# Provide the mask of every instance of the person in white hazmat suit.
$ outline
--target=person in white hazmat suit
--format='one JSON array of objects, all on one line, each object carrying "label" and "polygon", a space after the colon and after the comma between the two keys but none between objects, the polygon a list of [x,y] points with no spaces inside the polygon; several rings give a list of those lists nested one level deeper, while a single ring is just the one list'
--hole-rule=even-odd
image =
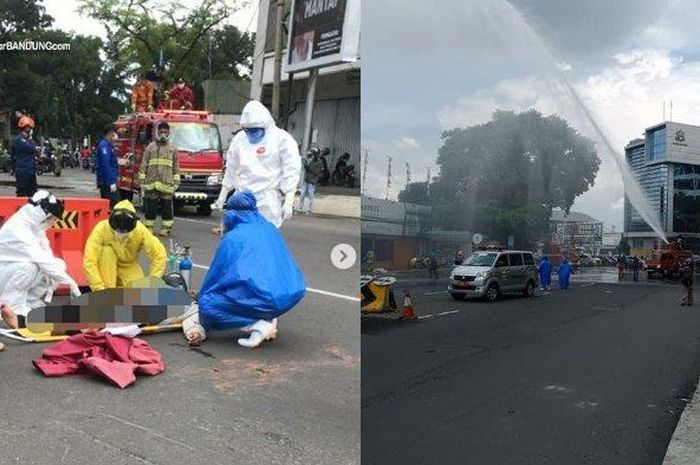
[{"label": "person in white hazmat suit", "polygon": [[290,134],[276,125],[269,111],[258,101],[252,100],[245,105],[241,116],[240,123],[242,130],[235,135],[226,154],[226,167],[220,194],[212,209],[222,209],[230,192],[234,190],[238,192],[246,190],[254,194],[259,212],[269,221],[279,228],[283,222],[292,216],[294,198],[301,175],[302,163],[297,143]]},{"label": "person in white hazmat suit", "polygon": [[60,285],[69,285],[72,295],[77,297],[81,294],[77,283],[68,275],[66,263],[61,259],[54,256],[46,232],[63,215],[64,204],[44,189],[34,194],[27,204],[23,206],[7,220],[0,230],[0,313],[6,325],[15,329],[19,326],[24,326],[24,320],[31,309],[45,305],[45,301],[50,301],[53,291]]}]

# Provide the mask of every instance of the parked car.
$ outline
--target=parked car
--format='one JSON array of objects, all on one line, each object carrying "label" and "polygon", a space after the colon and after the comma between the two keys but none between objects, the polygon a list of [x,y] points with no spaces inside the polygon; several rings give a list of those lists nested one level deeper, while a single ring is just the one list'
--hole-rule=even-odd
[{"label": "parked car", "polygon": [[538,270],[533,253],[526,251],[492,251],[486,250],[474,252],[465,260],[463,265],[456,266],[451,273],[448,291],[455,300],[463,300],[467,297],[482,297],[491,302],[496,301],[503,293],[521,293],[526,297],[532,297],[538,284]]}]

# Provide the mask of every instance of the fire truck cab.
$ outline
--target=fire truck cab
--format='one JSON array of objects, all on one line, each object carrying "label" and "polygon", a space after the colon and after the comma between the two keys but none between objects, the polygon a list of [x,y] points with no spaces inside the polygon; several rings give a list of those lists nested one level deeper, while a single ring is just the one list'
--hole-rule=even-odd
[{"label": "fire truck cab", "polygon": [[211,214],[210,206],[219,195],[223,174],[224,159],[218,126],[211,121],[210,113],[204,111],[157,110],[153,112],[125,114],[119,117],[115,123],[118,139],[113,145],[118,154],[119,172],[118,186],[122,199],[131,199],[137,206],[141,204],[138,174],[143,153],[147,145],[153,141],[157,131],[157,125],[161,122],[167,122],[170,127],[169,141],[177,147],[181,179],[180,185],[174,196],[174,204],[176,209],[186,205],[196,205],[200,214],[207,215]]},{"label": "fire truck cab", "polygon": [[680,273],[681,262],[693,257],[691,250],[683,250],[681,241],[677,239],[672,239],[660,249],[655,250],[651,250],[645,258],[645,270],[650,280],[656,273],[669,279]]}]

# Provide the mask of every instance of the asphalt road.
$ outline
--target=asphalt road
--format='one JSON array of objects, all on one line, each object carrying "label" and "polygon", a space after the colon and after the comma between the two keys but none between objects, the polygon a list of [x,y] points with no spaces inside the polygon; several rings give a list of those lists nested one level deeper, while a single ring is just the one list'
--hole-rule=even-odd
[{"label": "asphalt road", "polygon": [[[144,336],[164,356],[167,371],[155,377],[140,377],[133,386],[122,391],[96,379],[80,377],[44,379],[31,364],[46,345],[19,343],[5,340],[7,347],[0,355],[0,395],[3,411],[0,417],[0,465],[11,464],[212,464],[244,463],[257,464],[358,464],[360,433],[359,398],[359,360],[357,280],[358,266],[344,272],[333,267],[329,258],[331,247],[342,241],[359,248],[359,222],[355,220],[307,217],[295,217],[281,228],[306,278],[309,291],[299,306],[281,318],[277,340],[257,350],[247,350],[235,344],[236,332],[213,334],[198,350],[188,350],[181,332]],[[194,258],[193,284],[197,288],[214,253],[218,238],[209,232],[218,222],[218,217],[203,218],[186,211],[176,218],[173,239],[192,247]],[[38,184],[51,185],[59,196],[96,196],[91,175],[81,170],[67,170],[62,177],[41,176]],[[0,196],[14,194],[7,175],[0,175]]]},{"label": "asphalt road", "polygon": [[700,307],[679,307],[680,285],[661,282],[617,283],[610,279],[610,271],[587,271],[576,277],[571,290],[539,293],[531,299],[508,297],[494,304],[476,301],[456,302],[449,297],[441,283],[424,283],[414,289],[414,304],[421,319],[416,322],[402,322],[370,317],[362,319],[362,463],[366,465],[407,464],[476,464],[480,465],[661,464],[680,414],[694,391],[700,371]]}]

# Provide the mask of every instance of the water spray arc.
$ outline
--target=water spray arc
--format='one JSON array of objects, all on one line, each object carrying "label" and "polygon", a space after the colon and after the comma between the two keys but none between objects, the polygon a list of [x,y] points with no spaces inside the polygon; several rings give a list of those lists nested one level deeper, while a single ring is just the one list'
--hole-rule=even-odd
[{"label": "water spray arc", "polygon": [[615,149],[587,106],[582,100],[580,96],[568,79],[563,70],[557,66],[558,60],[553,50],[530,24],[520,10],[507,0],[501,0],[506,10],[510,12],[514,19],[521,24],[533,43],[539,50],[552,71],[562,82],[570,99],[575,105],[592,128],[607,156],[613,160],[618,168],[623,180],[625,195],[632,205],[644,220],[663,241],[669,243],[659,220],[656,216],[634,174],[624,158]]}]

